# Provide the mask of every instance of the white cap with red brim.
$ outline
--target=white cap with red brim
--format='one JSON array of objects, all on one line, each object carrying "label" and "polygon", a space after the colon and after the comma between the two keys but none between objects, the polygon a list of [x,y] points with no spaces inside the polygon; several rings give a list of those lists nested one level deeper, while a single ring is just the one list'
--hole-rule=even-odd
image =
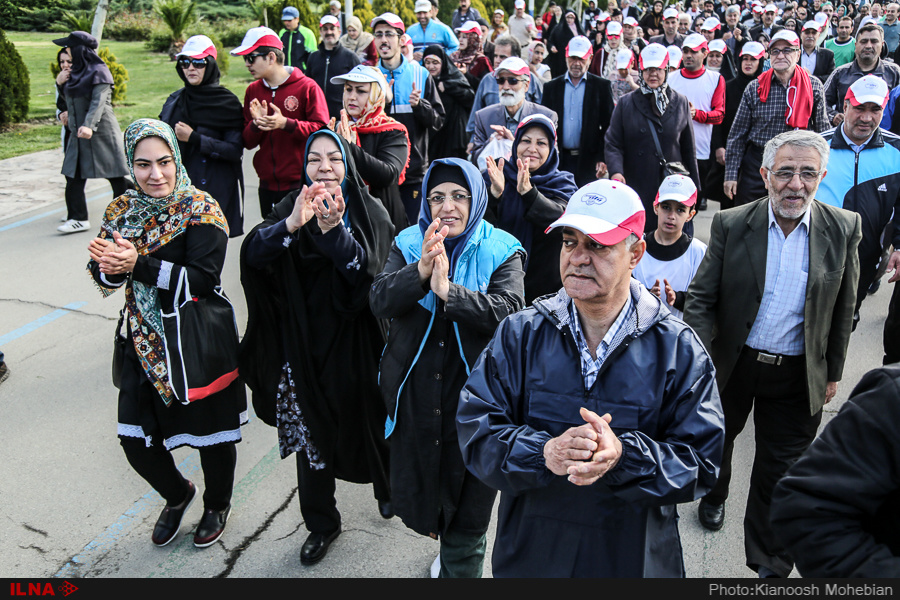
[{"label": "white cap with red brim", "polygon": [[822,27],[822,24],[814,20],[809,21],[805,22],[802,29],[803,31],[811,29],[813,30],[820,31]]},{"label": "white cap with red brim", "polygon": [[666,68],[669,56],[665,47],[657,43],[653,43],[646,46],[640,53],[639,68],[642,71],[648,68]]},{"label": "white cap with red brim", "polygon": [[616,69],[626,69],[630,68],[634,60],[634,53],[626,49],[625,51],[619,52],[616,55]]},{"label": "white cap with red brim", "polygon": [[608,23],[606,29],[606,33],[607,37],[612,36],[621,36],[623,25],[617,21],[612,21]]},{"label": "white cap with red brim", "polygon": [[480,34],[481,32],[480,26],[478,22],[473,20],[468,20],[455,30],[460,33],[473,33]]},{"label": "white cap with red brim", "polygon": [[698,195],[696,186],[689,176],[678,174],[674,174],[666,177],[662,182],[654,201],[654,206],[666,201],[675,201],[687,206],[692,206],[696,203]]},{"label": "white cap with red brim", "polygon": [[710,52],[718,52],[722,54],[725,54],[727,50],[727,45],[723,40],[719,39],[715,39],[708,43],[708,48]]},{"label": "white cap with red brim", "polygon": [[329,14],[322,17],[319,22],[319,26],[320,28],[326,25],[332,25],[340,28],[339,22],[335,16]]},{"label": "white cap with red brim", "polygon": [[[814,20],[818,22],[820,25],[824,25],[827,23],[828,19],[829,18],[827,14],[823,12],[819,12],[814,15]],[[866,18],[870,18],[872,17],[868,17]]]},{"label": "white cap with red brim", "polygon": [[574,57],[582,59],[590,59],[593,53],[593,46],[586,36],[574,36],[569,42],[566,48],[566,57]]},{"label": "white cap with red brim", "polygon": [[890,91],[886,82],[880,77],[873,75],[867,75],[854,82],[849,88],[844,98],[856,107],[866,103],[874,103],[884,108],[887,104]]},{"label": "white cap with red brim", "polygon": [[402,20],[395,13],[386,12],[372,19],[370,25],[373,30],[380,23],[384,23],[402,32],[405,32],[405,26]]},{"label": "white cap with red brim", "polygon": [[639,25],[638,20],[633,17],[629,16],[630,17],[626,17],[623,21],[623,26],[629,26],[636,27]]},{"label": "white cap with red brim", "polygon": [[495,76],[499,75],[499,72],[504,70],[517,75],[525,75],[530,73],[530,70],[526,62],[519,57],[513,56],[503,60],[495,70]]},{"label": "white cap with red brim", "polygon": [[525,9],[526,4],[524,0],[516,0],[514,5],[516,9],[521,8]]},{"label": "white cap with red brim", "polygon": [[800,40],[795,32],[783,29],[773,35],[770,43],[770,47],[778,41],[786,41],[789,45],[796,46],[800,46]]},{"label": "white cap with red brim", "polygon": [[757,14],[761,14],[764,12],[764,8],[760,5],[754,5],[752,9],[752,12]]},{"label": "white cap with red brim", "polygon": [[703,24],[701,26],[701,30],[710,31],[714,31],[721,27],[721,23],[716,17],[711,17],[704,20]]},{"label": "white cap with red brim", "polygon": [[605,246],[613,246],[624,240],[632,233],[642,239],[646,216],[640,197],[634,190],[623,183],[614,180],[602,179],[590,183],[579,189],[569,200],[564,214],[547,228],[545,233],[560,227],[568,227],[578,230],[596,242]]},{"label": "white cap with red brim", "polygon": [[602,12],[594,18],[595,21],[602,22],[608,22],[611,18],[609,13],[604,11],[605,12]]},{"label": "white cap with red brim", "polygon": [[777,14],[778,13],[778,9],[777,5],[773,3],[770,3],[765,6],[765,12],[773,12]]},{"label": "white cap with red brim", "polygon": [[752,41],[748,41],[742,47],[740,53],[741,56],[747,55],[760,60],[765,54],[765,47],[760,42]]},{"label": "white cap with red brim", "polygon": [[668,66],[675,69],[680,68],[681,62],[683,57],[683,53],[681,49],[676,46],[670,46],[666,49],[669,55],[669,62]]},{"label": "white cap with red brim", "polygon": [[229,52],[233,55],[239,56],[248,54],[260,46],[271,47],[279,49],[283,49],[283,43],[275,32],[271,29],[267,27],[256,27],[247,31],[240,46]]},{"label": "white cap with red brim", "polygon": [[670,7],[663,10],[663,19],[665,20],[671,18],[677,18],[679,13],[677,9]]},{"label": "white cap with red brim", "polygon": [[698,33],[692,33],[685,38],[682,44],[682,48],[689,48],[695,51],[698,51],[702,49],[708,49],[708,44],[706,38],[702,35]]},{"label": "white cap with red brim", "polygon": [[188,39],[177,56],[184,56],[192,58],[203,58],[207,56],[212,56],[215,60],[217,57],[217,51],[214,44],[210,38],[204,35],[195,35]]}]

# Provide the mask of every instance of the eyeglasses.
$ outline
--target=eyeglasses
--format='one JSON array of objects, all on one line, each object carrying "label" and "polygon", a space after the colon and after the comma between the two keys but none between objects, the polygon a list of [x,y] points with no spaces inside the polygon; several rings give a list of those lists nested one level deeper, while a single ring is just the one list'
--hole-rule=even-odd
[{"label": "eyeglasses", "polygon": [[499,77],[495,79],[497,79],[498,85],[507,84],[513,86],[518,84],[522,80],[518,78],[514,77]]},{"label": "eyeglasses", "polygon": [[192,65],[198,69],[203,69],[207,67],[207,63],[205,58],[179,58],[177,64],[183,69],[188,69]]},{"label": "eyeglasses", "polygon": [[399,34],[396,32],[378,32],[374,34],[374,38],[378,39],[399,37]]},{"label": "eyeglasses", "polygon": [[792,181],[795,175],[799,176],[801,182],[805,184],[809,184],[817,182],[822,172],[807,170],[801,171],[780,170],[768,172],[778,181],[782,183],[788,183]]},{"label": "eyeglasses", "polygon": [[244,56],[244,62],[247,64],[252,64],[258,57],[264,57],[268,54],[260,53],[252,53]]},{"label": "eyeglasses", "polygon": [[798,49],[792,48],[782,48],[784,49],[774,48],[775,49],[770,48],[769,53],[771,57],[776,57],[782,55],[788,56],[790,54],[796,51]]},{"label": "eyeglasses", "polygon": [[[463,194],[452,194],[449,198],[453,203],[458,205],[468,203],[471,199],[471,195]],[[427,198],[429,205],[434,206],[440,206],[444,204],[448,197],[441,195],[435,195]]]}]

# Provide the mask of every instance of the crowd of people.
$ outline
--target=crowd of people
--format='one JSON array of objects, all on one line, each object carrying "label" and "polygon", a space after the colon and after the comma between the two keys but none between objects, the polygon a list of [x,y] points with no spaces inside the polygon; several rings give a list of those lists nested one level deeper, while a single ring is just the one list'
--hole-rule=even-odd
[{"label": "crowd of people", "polygon": [[[209,546],[222,536],[229,516],[236,450],[247,415],[246,383],[257,416],[276,429],[282,459],[295,454],[302,517],[309,534],[299,553],[302,564],[318,563],[342,530],[335,480],[372,484],[379,513],[441,542],[432,572],[439,577],[481,577],[492,506],[500,491],[499,522],[493,557],[494,576],[684,577],[676,504],[700,499],[699,522],[711,532],[723,528],[734,444],[753,410],[757,444],[744,524],[746,565],[762,577],[787,577],[802,547],[801,572],[842,576],[873,567],[867,555],[830,562],[825,554],[841,544],[813,544],[798,527],[773,528],[771,515],[794,522],[791,504],[813,457],[778,482],[814,441],[825,405],[834,399],[861,304],[886,275],[900,279],[900,194],[900,120],[894,110],[900,90],[898,3],[808,1],[745,4],[716,0],[636,5],[624,0],[577,11],[555,5],[536,21],[517,0],[513,14],[483,15],[462,0],[448,24],[438,21],[436,0],[416,0],[414,24],[386,12],[364,25],[333,0],[315,33],[300,25],[296,7],[283,9],[284,30],[253,27],[231,54],[242,58],[253,80],[241,101],[221,85],[212,40],[196,35],[181,48],[175,68],[184,85],[169,96],[156,119],[138,119],[121,135],[110,105],[111,80],[90,35],[77,31],[60,40],[60,118],[66,129],[66,218],[61,233],[89,230],[84,179],[109,178],[115,194],[89,247],[91,276],[104,294],[125,289],[118,433],[128,461],[167,501],[151,537],[160,547],[173,540],[198,488],[176,471],[170,450],[184,445],[199,448],[206,485],[195,545]],[[169,381],[180,368],[166,317],[175,310],[183,281],[197,298],[217,293],[228,237],[244,236],[242,153],[253,148],[262,223],[252,224],[241,245],[240,268],[250,318],[239,349],[239,378],[217,379],[200,400],[185,396]],[[895,291],[884,327],[884,363],[900,361],[900,294]],[[694,237],[692,218],[717,201],[708,245]],[[887,553],[873,541],[886,573],[898,573],[895,537]]]}]

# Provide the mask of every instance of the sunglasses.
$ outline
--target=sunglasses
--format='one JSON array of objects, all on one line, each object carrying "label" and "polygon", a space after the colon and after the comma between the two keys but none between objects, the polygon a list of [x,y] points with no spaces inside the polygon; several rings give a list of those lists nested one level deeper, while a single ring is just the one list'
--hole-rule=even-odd
[{"label": "sunglasses", "polygon": [[516,77],[498,77],[496,79],[499,85],[505,84],[512,85],[517,85],[521,80]]},{"label": "sunglasses", "polygon": [[258,57],[264,57],[268,54],[260,53],[252,53],[244,56],[244,60],[246,64],[252,64]]},{"label": "sunglasses", "polygon": [[178,66],[184,69],[188,69],[191,65],[198,69],[204,69],[207,65],[206,58],[179,58],[177,62]]}]

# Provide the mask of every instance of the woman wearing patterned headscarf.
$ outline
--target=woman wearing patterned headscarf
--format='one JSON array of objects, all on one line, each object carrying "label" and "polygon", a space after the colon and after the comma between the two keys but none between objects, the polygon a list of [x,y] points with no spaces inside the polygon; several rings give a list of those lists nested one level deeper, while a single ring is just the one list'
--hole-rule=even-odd
[{"label": "woman wearing patterned headscarf", "polygon": [[457,31],[460,44],[460,48],[449,57],[455,66],[463,73],[469,81],[472,89],[477,89],[479,83],[485,74],[492,72],[493,68],[490,60],[484,53],[484,38],[483,33],[478,23],[474,21],[467,21]]},{"label": "woman wearing patterned headscarf", "polygon": [[97,52],[98,40],[86,32],[76,31],[63,38],[52,40],[55,44],[69,50],[72,66],[68,77],[61,87],[67,110],[67,126],[70,132],[61,172],[66,178],[66,190],[67,220],[56,229],[64,234],[90,230],[85,191],[86,179],[105,178],[110,182],[114,198],[122,195],[129,186],[125,177],[128,172],[122,147],[122,134],[113,110],[111,100],[114,80],[107,66]]},{"label": "woman wearing patterned headscarf", "polygon": [[178,340],[167,340],[160,315],[172,312],[177,283],[185,272],[193,296],[211,295],[219,284],[226,253],[228,225],[215,199],[192,185],[182,163],[175,134],[166,123],[145,118],[132,123],[125,132],[125,153],[137,188],[115,199],[106,209],[100,235],[89,244],[89,270],[105,297],[124,287],[125,293],[124,321],[127,339],[118,400],[118,435],[130,465],[167,501],[150,538],[155,545],[163,546],[175,539],[183,517],[198,493],[195,485],[179,473],[170,451],[186,444],[199,450],[206,488],[203,494],[204,511],[194,535],[195,546],[209,546],[222,536],[229,515],[236,460],[235,443],[241,441],[241,426],[247,422],[245,386],[236,375],[223,379],[212,395],[192,403],[177,397],[169,378],[167,348]]}]

